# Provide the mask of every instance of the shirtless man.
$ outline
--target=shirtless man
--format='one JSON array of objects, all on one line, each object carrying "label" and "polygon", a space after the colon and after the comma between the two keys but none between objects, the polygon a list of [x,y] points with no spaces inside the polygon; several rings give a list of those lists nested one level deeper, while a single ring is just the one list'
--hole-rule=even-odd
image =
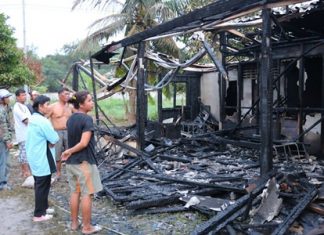
[{"label": "shirtless man", "polygon": [[60,140],[56,143],[55,148],[56,152],[56,156],[57,174],[56,172],[57,179],[59,179],[61,175],[61,153],[67,149],[68,148],[66,124],[68,119],[72,114],[72,109],[70,105],[69,107],[68,101],[70,97],[70,93],[68,89],[66,88],[61,88],[58,92],[58,102],[54,103],[50,105],[50,111],[48,117],[50,119],[52,124],[54,128],[57,132],[60,138]]}]

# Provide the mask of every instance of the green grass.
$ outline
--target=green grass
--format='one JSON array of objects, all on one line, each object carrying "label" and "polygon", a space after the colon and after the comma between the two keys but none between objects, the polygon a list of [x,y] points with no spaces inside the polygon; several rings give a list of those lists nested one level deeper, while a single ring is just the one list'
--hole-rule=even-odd
[{"label": "green grass", "polygon": [[[105,113],[112,121],[123,122],[127,120],[127,117],[125,111],[125,107],[124,102],[122,99],[114,98],[107,98],[109,99],[99,101],[99,105],[101,108]],[[151,120],[156,120],[158,119],[157,108],[157,102],[153,103],[152,102],[148,102],[148,119]],[[165,99],[163,105],[164,103],[163,107],[172,107],[173,105],[173,101],[169,99]]]},{"label": "green grass", "polygon": [[124,103],[122,99],[116,99],[108,98],[110,99],[102,100],[98,102],[101,108],[109,118],[110,118],[114,121],[123,121],[127,120],[127,117],[125,111],[125,107]]}]

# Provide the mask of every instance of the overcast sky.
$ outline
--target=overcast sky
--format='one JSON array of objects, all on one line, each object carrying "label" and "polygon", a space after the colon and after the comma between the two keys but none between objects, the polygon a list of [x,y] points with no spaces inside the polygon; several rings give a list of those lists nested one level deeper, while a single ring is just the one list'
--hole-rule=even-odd
[{"label": "overcast sky", "polygon": [[[83,6],[71,11],[74,0],[25,0],[26,38],[26,46],[36,48],[36,52],[40,57],[57,52],[66,44],[83,39],[88,34],[88,26],[97,19],[101,18],[105,14],[101,11],[95,10],[89,7]],[[6,22],[15,29],[14,37],[17,38],[18,47],[23,48],[23,0],[0,0],[0,12],[10,17]]]}]

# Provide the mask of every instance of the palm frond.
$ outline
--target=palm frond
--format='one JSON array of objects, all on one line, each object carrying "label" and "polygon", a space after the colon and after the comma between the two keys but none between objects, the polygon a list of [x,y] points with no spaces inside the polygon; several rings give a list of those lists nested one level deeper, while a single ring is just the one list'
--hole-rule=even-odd
[{"label": "palm frond", "polygon": [[89,35],[88,35],[86,39],[89,40],[94,40],[94,41],[103,39],[103,38],[107,39],[111,36],[113,36],[122,31],[125,27],[125,21],[124,19],[120,19],[120,20],[114,22],[106,26],[101,28]]},{"label": "palm frond", "polygon": [[169,7],[169,6],[163,3],[157,3],[150,7],[150,9],[146,13],[151,15],[151,18],[157,18],[158,22],[161,23],[171,19],[175,17],[176,15]]},{"label": "palm frond", "polygon": [[126,31],[126,35],[124,36],[128,36],[127,37],[135,34],[142,31],[143,29],[137,25],[135,24],[133,25],[131,25],[130,29]]},{"label": "palm frond", "polygon": [[98,0],[76,0],[73,2],[72,9],[73,10],[75,10],[77,7],[82,5],[86,3],[91,7],[97,8],[103,10],[110,8],[112,6],[117,6],[122,7],[123,5],[123,3],[119,0],[104,0],[106,1]]},{"label": "palm frond", "polygon": [[107,41],[109,38],[110,37],[114,36],[120,32],[125,28],[125,21],[122,19],[121,19],[110,24],[97,30],[91,34],[81,41],[77,49],[78,50],[83,50],[88,48],[92,48],[92,45],[97,43],[105,39]]},{"label": "palm frond", "polygon": [[96,27],[101,27],[108,24],[108,25],[112,23],[113,22],[118,21],[122,19],[127,19],[128,16],[125,14],[112,14],[107,16],[106,16],[102,18],[95,20],[88,28],[90,29]]},{"label": "palm frond", "polygon": [[166,37],[168,38],[159,39],[152,41],[153,46],[155,50],[165,53],[169,54],[177,58],[179,57],[179,53],[180,51],[175,41],[170,37]]}]

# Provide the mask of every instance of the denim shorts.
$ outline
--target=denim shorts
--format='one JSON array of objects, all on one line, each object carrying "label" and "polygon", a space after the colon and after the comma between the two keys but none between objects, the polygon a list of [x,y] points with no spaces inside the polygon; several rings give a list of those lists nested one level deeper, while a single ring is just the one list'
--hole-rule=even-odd
[{"label": "denim shorts", "polygon": [[26,152],[25,141],[24,141],[22,142],[21,142],[17,145],[19,145],[19,152],[20,150],[18,157],[18,162],[21,163],[28,163],[27,158]]}]

